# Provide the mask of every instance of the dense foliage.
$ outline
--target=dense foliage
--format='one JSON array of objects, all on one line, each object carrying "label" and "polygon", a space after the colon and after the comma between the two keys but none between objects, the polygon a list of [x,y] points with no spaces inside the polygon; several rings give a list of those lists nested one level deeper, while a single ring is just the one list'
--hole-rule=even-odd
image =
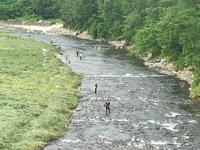
[{"label": "dense foliage", "polygon": [[195,73],[196,78],[192,86],[194,95],[200,95],[200,80],[198,79],[200,76],[200,23],[200,0],[121,0],[50,0],[46,1],[40,0],[32,0],[28,1],[24,0],[5,0],[0,3],[0,19],[6,19],[10,18],[23,17],[27,18],[32,17],[36,17],[44,19],[55,18],[62,18],[65,27],[81,31],[87,30],[94,38],[101,38],[107,40],[125,40],[128,44],[135,45],[133,50],[131,50],[131,54],[142,54],[150,51],[154,57],[165,58],[169,61],[173,61],[177,65],[177,69],[182,69],[183,67],[190,66],[192,71]]},{"label": "dense foliage", "polygon": [[61,14],[60,13],[61,6],[63,2],[63,0],[47,0],[49,1],[39,0],[3,0],[1,1],[0,2],[0,20],[14,19],[18,18],[31,19],[36,19],[34,18],[41,19],[51,19],[60,18]]}]

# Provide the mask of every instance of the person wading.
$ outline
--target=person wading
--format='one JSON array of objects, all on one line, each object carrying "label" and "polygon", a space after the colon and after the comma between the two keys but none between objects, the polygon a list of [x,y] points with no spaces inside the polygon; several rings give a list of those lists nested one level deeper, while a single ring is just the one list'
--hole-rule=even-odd
[{"label": "person wading", "polygon": [[98,87],[96,82],[95,87],[95,93],[97,93],[97,87]]},{"label": "person wading", "polygon": [[79,55],[79,51],[77,49],[76,52],[77,58]]},{"label": "person wading", "polygon": [[111,101],[107,100],[104,106],[106,107],[106,114],[110,114],[110,102]]}]

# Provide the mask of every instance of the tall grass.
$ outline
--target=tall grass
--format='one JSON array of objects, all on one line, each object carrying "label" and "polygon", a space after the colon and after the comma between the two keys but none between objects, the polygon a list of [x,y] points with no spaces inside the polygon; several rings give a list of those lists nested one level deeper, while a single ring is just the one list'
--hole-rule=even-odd
[{"label": "tall grass", "polygon": [[55,58],[57,51],[57,49],[51,46],[38,41],[30,40],[11,35],[3,31],[0,31],[0,109],[0,149],[7,150],[38,150],[45,146],[49,140],[56,138],[67,126],[69,122],[69,119],[72,113],[70,110],[76,107],[79,95],[76,89],[81,84],[81,76],[75,73],[67,66]]}]

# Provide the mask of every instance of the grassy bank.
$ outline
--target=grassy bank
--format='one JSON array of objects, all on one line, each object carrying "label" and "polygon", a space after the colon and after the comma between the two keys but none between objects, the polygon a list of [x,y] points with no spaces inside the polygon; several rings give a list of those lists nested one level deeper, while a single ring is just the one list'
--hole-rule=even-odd
[{"label": "grassy bank", "polygon": [[58,51],[53,47],[38,41],[23,39],[19,37],[11,35],[0,30],[0,85],[0,133],[0,149],[7,150],[34,150],[41,149],[49,140],[57,137],[66,127],[69,121],[69,117],[72,115],[70,109],[76,108],[78,96],[78,93],[76,89],[81,83],[81,76],[75,73],[67,66],[54,57]]}]

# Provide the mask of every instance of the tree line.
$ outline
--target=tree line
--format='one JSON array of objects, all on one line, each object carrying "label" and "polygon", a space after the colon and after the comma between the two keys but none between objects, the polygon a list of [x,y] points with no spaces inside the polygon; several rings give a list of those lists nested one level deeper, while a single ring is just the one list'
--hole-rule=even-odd
[{"label": "tree line", "polygon": [[47,1],[39,0],[32,0],[28,1],[24,0],[5,0],[0,2],[0,19],[21,18],[19,17],[28,18],[33,18],[52,19],[61,18],[64,23],[64,27],[76,30],[83,31],[87,30],[94,38],[100,38],[106,40],[124,40],[131,45],[135,45],[133,49],[129,52],[133,55],[139,55],[148,52],[152,53],[154,58],[165,58],[169,61],[173,62],[177,65],[177,70],[182,69],[187,66],[190,66],[195,75],[195,79],[192,85],[192,91],[194,96],[200,95],[200,18],[200,0],[121,0],[45,0]]},{"label": "tree line", "polygon": [[36,20],[43,19],[54,19],[62,17],[60,11],[63,0],[21,0],[1,0],[0,3],[0,20],[15,19],[20,19],[31,20],[38,19]]}]

